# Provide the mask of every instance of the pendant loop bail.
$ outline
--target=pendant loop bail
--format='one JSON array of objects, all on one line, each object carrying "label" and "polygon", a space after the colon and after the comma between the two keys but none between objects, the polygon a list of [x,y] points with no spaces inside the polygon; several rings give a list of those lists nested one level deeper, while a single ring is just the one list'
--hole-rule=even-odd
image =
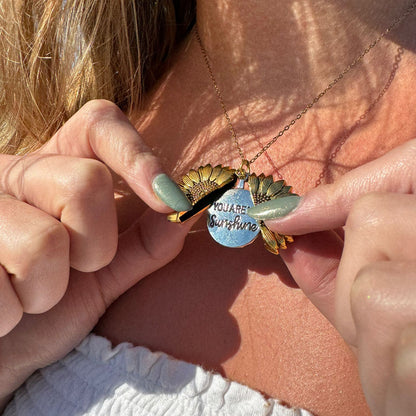
[{"label": "pendant loop bail", "polygon": [[237,177],[246,181],[248,177],[250,174],[250,163],[248,160],[244,159],[242,159],[241,164],[239,168],[236,172]]}]

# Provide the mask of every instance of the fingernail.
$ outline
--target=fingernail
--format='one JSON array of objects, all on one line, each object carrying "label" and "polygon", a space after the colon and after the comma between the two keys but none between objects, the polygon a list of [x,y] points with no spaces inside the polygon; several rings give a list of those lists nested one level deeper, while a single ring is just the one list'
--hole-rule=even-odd
[{"label": "fingernail", "polygon": [[261,220],[266,220],[278,218],[285,216],[294,210],[298,206],[300,199],[300,197],[296,195],[287,196],[273,199],[257,205],[247,210],[248,215],[256,219]]},{"label": "fingernail", "polygon": [[152,183],[152,187],[154,192],[165,204],[171,208],[176,211],[188,211],[193,207],[179,187],[170,177],[165,174],[158,174],[154,179]]}]

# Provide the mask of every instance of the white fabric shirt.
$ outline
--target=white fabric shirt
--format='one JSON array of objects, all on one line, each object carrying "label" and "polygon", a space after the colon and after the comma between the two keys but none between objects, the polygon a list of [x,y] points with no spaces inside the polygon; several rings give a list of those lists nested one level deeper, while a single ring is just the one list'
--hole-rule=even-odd
[{"label": "white fabric shirt", "polygon": [[277,400],[271,399],[267,400],[258,392],[238,383],[227,380],[217,374],[212,374],[198,366],[174,359],[163,353],[154,353],[143,347],[135,347],[128,343],[124,343],[112,348],[111,343],[104,338],[91,334],[73,351],[63,359],[35,373],[16,393],[14,398],[5,411],[4,416],[113,416],[117,415],[164,416],[311,416],[309,412],[299,409],[291,409],[284,406]]}]

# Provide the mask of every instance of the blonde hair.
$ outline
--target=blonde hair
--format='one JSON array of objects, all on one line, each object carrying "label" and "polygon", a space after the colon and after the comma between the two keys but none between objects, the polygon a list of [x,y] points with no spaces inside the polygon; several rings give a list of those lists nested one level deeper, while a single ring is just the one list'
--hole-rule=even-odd
[{"label": "blonde hair", "polygon": [[0,153],[23,153],[37,148],[52,136],[55,131],[85,103],[92,99],[101,98],[113,101],[127,114],[140,106],[141,98],[160,75],[175,45],[186,33],[193,23],[195,11],[195,0],[0,0]]}]

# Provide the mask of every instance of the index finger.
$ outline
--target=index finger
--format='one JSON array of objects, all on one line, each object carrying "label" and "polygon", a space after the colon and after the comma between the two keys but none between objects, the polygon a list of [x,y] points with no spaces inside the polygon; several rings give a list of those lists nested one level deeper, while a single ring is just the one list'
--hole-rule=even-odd
[{"label": "index finger", "polygon": [[168,212],[172,210],[185,211],[191,209],[191,204],[177,186],[165,173],[158,159],[144,142],[134,127],[128,119],[116,105],[106,100],[93,100],[84,105],[38,152],[45,153],[54,153],[77,157],[98,159],[123,178],[137,195],[148,205],[155,210],[161,212]]},{"label": "index finger", "polygon": [[[405,193],[415,193],[416,183],[416,140],[414,139],[398,147],[381,157],[349,172],[332,184],[320,186],[310,191],[301,198],[299,203],[295,209],[285,216],[273,218],[273,208],[276,216],[281,214],[272,206],[267,214],[269,218],[265,218],[265,212],[254,217],[267,220],[266,225],[274,231],[285,234],[296,235],[334,229],[341,227],[345,224],[348,214],[354,202],[365,194],[376,192]],[[275,201],[283,203],[284,197]],[[288,210],[279,212],[285,214]]]}]

